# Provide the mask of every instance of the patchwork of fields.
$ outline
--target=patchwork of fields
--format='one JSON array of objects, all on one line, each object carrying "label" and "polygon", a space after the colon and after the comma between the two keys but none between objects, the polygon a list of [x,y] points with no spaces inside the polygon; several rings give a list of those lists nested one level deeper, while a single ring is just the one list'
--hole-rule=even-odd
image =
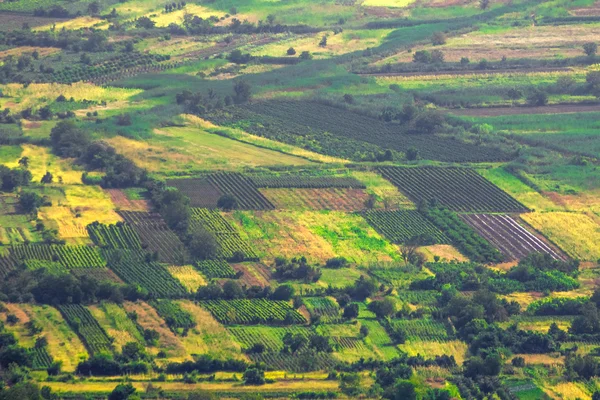
[{"label": "patchwork of fields", "polygon": [[191,1],[127,0],[0,0],[0,399],[265,399],[584,399],[600,399],[600,118],[600,14],[594,1],[382,0]]}]

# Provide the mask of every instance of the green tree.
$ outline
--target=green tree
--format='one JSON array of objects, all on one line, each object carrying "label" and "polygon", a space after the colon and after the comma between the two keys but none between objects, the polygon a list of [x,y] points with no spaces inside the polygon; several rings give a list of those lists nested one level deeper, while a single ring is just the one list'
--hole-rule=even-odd
[{"label": "green tree", "polygon": [[189,250],[192,256],[202,260],[211,259],[216,257],[218,249],[218,244],[213,233],[202,227],[197,227],[191,232],[188,244]]},{"label": "green tree", "polygon": [[39,207],[44,203],[43,198],[35,192],[24,191],[19,194],[18,200],[19,198],[19,204],[22,210],[26,213],[35,213]]},{"label": "green tree", "polygon": [[115,387],[108,397],[108,400],[126,400],[137,391],[130,382],[126,384],[120,384]]},{"label": "green tree", "polygon": [[596,43],[592,42],[588,42],[583,45],[583,49],[585,54],[590,57],[594,57],[595,56],[597,52],[598,46]]},{"label": "green tree", "polygon": [[238,104],[247,102],[251,100],[252,94],[252,89],[249,83],[244,80],[238,80],[234,85],[234,97],[233,95],[234,102]]},{"label": "green tree", "polygon": [[296,54],[296,50],[292,47],[290,47],[287,51],[287,55],[290,56],[292,56]]},{"label": "green tree", "polygon": [[243,375],[244,383],[248,385],[262,385],[266,383],[265,378],[265,374],[263,369],[256,366],[247,368]]}]

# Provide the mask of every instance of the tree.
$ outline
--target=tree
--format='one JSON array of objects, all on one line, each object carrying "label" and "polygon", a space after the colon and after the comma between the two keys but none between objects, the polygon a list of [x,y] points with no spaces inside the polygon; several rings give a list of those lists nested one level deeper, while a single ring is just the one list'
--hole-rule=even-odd
[{"label": "tree", "polygon": [[548,96],[546,92],[538,88],[533,88],[530,92],[527,97],[527,102],[529,105],[536,106],[543,106],[547,105],[548,101]]},{"label": "tree", "polygon": [[296,54],[296,50],[292,47],[290,47],[287,51],[287,55],[290,56],[292,56]]},{"label": "tree", "polygon": [[266,383],[265,378],[264,369],[254,366],[249,368],[244,372],[243,377],[244,383],[248,385],[262,385]]},{"label": "tree", "polygon": [[327,45],[327,36],[323,36],[320,41],[319,44],[320,47],[326,47]]},{"label": "tree", "polygon": [[294,296],[295,292],[293,286],[286,284],[277,287],[273,293],[271,297],[273,300],[277,300],[288,301]]},{"label": "tree", "polygon": [[361,378],[360,374],[356,373],[346,373],[342,374],[341,373],[339,386],[341,391],[346,395],[352,397],[357,397],[361,392]]},{"label": "tree", "polygon": [[294,334],[287,332],[282,339],[284,345],[283,352],[290,352],[294,353],[299,350],[305,347],[308,342],[307,338],[303,335],[298,333]]},{"label": "tree", "polygon": [[135,24],[136,28],[151,29],[155,27],[155,22],[148,17],[146,16],[142,16],[135,21]]},{"label": "tree", "polygon": [[53,181],[53,176],[48,170],[41,179],[41,183],[48,184],[52,183]]},{"label": "tree", "polygon": [[236,197],[230,194],[224,194],[218,199],[217,203],[217,207],[224,210],[228,211],[232,210],[237,209],[238,205],[238,202]]},{"label": "tree", "polygon": [[377,291],[378,287],[377,283],[370,279],[362,276],[355,282],[352,292],[353,296],[362,301],[369,297]]},{"label": "tree", "polygon": [[215,283],[211,283],[207,285],[199,287],[196,294],[197,299],[202,300],[211,300],[220,299],[224,297],[223,288],[222,290],[221,286]]},{"label": "tree", "polygon": [[443,63],[444,61],[444,54],[441,50],[435,49],[431,51],[431,62],[434,63]]},{"label": "tree", "polygon": [[118,384],[108,397],[108,400],[127,400],[130,396],[136,392],[136,388],[130,383],[126,384]]},{"label": "tree", "polygon": [[100,4],[97,2],[99,1],[94,1],[90,3],[89,2],[87,10],[90,15],[97,15],[100,11]]},{"label": "tree", "polygon": [[446,43],[446,37],[444,33],[442,32],[435,32],[432,36],[432,44],[435,46],[442,45]]},{"label": "tree", "polygon": [[300,54],[299,58],[302,60],[308,60],[312,59],[312,54],[308,51],[304,51]]},{"label": "tree", "polygon": [[252,96],[252,89],[249,83],[243,80],[238,80],[234,85],[234,96],[233,98],[235,103],[238,104],[244,103],[250,101]]},{"label": "tree", "polygon": [[35,213],[39,207],[43,205],[44,202],[41,196],[34,192],[23,191],[19,195],[18,200],[19,198],[19,204],[22,210],[26,213]]},{"label": "tree", "polygon": [[63,157],[78,157],[83,154],[90,142],[88,135],[78,128],[73,121],[63,120],[58,123],[54,128],[52,128],[50,137],[53,151],[56,155]]},{"label": "tree", "polygon": [[191,255],[197,258],[204,260],[213,258],[217,255],[218,245],[214,234],[202,227],[198,227],[191,233],[188,245]]},{"label": "tree", "polygon": [[28,168],[29,164],[29,157],[25,156],[21,158],[18,161],[19,166],[23,167],[24,168]]},{"label": "tree", "polygon": [[592,42],[588,42],[588,43],[583,44],[583,49],[585,54],[590,57],[594,57],[595,56],[597,52],[598,46],[596,43]]},{"label": "tree", "polygon": [[244,291],[237,282],[232,280],[228,280],[223,286],[223,295],[225,299],[231,300],[236,299],[240,299],[245,297]]},{"label": "tree", "polygon": [[394,301],[389,297],[387,297],[381,300],[375,300],[368,304],[368,309],[375,313],[378,318],[383,318],[392,316],[396,311],[396,306]]},{"label": "tree", "polygon": [[393,386],[384,393],[384,397],[389,399],[396,400],[417,400],[417,394],[414,383],[408,380],[400,379],[399,378]]},{"label": "tree", "polygon": [[352,303],[347,305],[344,309],[343,314],[343,318],[346,319],[354,319],[358,317],[359,313],[359,308],[357,303]]},{"label": "tree", "polygon": [[408,148],[405,154],[407,160],[409,161],[413,161],[418,159],[419,157],[419,150],[413,146],[413,147]]},{"label": "tree", "polygon": [[422,63],[426,64],[431,63],[432,57],[431,59],[431,54],[429,51],[425,50],[419,50],[421,51],[416,51],[413,55],[413,62],[418,63]]},{"label": "tree", "polygon": [[490,1],[491,0],[479,0],[479,5],[481,10],[485,10],[489,7]]}]

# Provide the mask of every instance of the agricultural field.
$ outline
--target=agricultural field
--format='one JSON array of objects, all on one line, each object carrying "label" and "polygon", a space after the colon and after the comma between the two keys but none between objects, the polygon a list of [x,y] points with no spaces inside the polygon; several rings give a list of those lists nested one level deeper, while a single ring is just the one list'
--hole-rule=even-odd
[{"label": "agricultural field", "polygon": [[441,205],[455,211],[506,212],[523,212],[528,211],[524,206],[491,183],[483,178],[473,170],[464,168],[449,168],[445,169],[429,168],[389,168],[385,167],[380,169],[381,173],[416,203],[436,201]]},{"label": "agricultural field", "polygon": [[0,0],[0,370],[0,399],[265,399],[586,399],[600,399],[600,135],[600,9],[594,0],[567,1],[411,0],[162,1],[156,0]]}]

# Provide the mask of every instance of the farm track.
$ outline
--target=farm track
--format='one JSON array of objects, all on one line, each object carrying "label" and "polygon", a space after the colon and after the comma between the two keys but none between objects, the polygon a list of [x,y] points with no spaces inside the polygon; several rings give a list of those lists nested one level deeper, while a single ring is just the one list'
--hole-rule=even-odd
[{"label": "farm track", "polygon": [[594,112],[600,112],[600,104],[563,104],[559,105],[554,105],[534,107],[500,107],[476,108],[449,110],[452,114],[463,116],[492,117],[497,116],[531,114],[564,114],[571,113]]},{"label": "farm track", "polygon": [[487,240],[500,250],[502,254],[511,260],[518,260],[523,258],[532,253],[538,252],[548,254],[558,260],[567,260],[566,256],[521,226],[516,220],[509,216],[504,215],[470,214],[460,215],[461,218]]}]

